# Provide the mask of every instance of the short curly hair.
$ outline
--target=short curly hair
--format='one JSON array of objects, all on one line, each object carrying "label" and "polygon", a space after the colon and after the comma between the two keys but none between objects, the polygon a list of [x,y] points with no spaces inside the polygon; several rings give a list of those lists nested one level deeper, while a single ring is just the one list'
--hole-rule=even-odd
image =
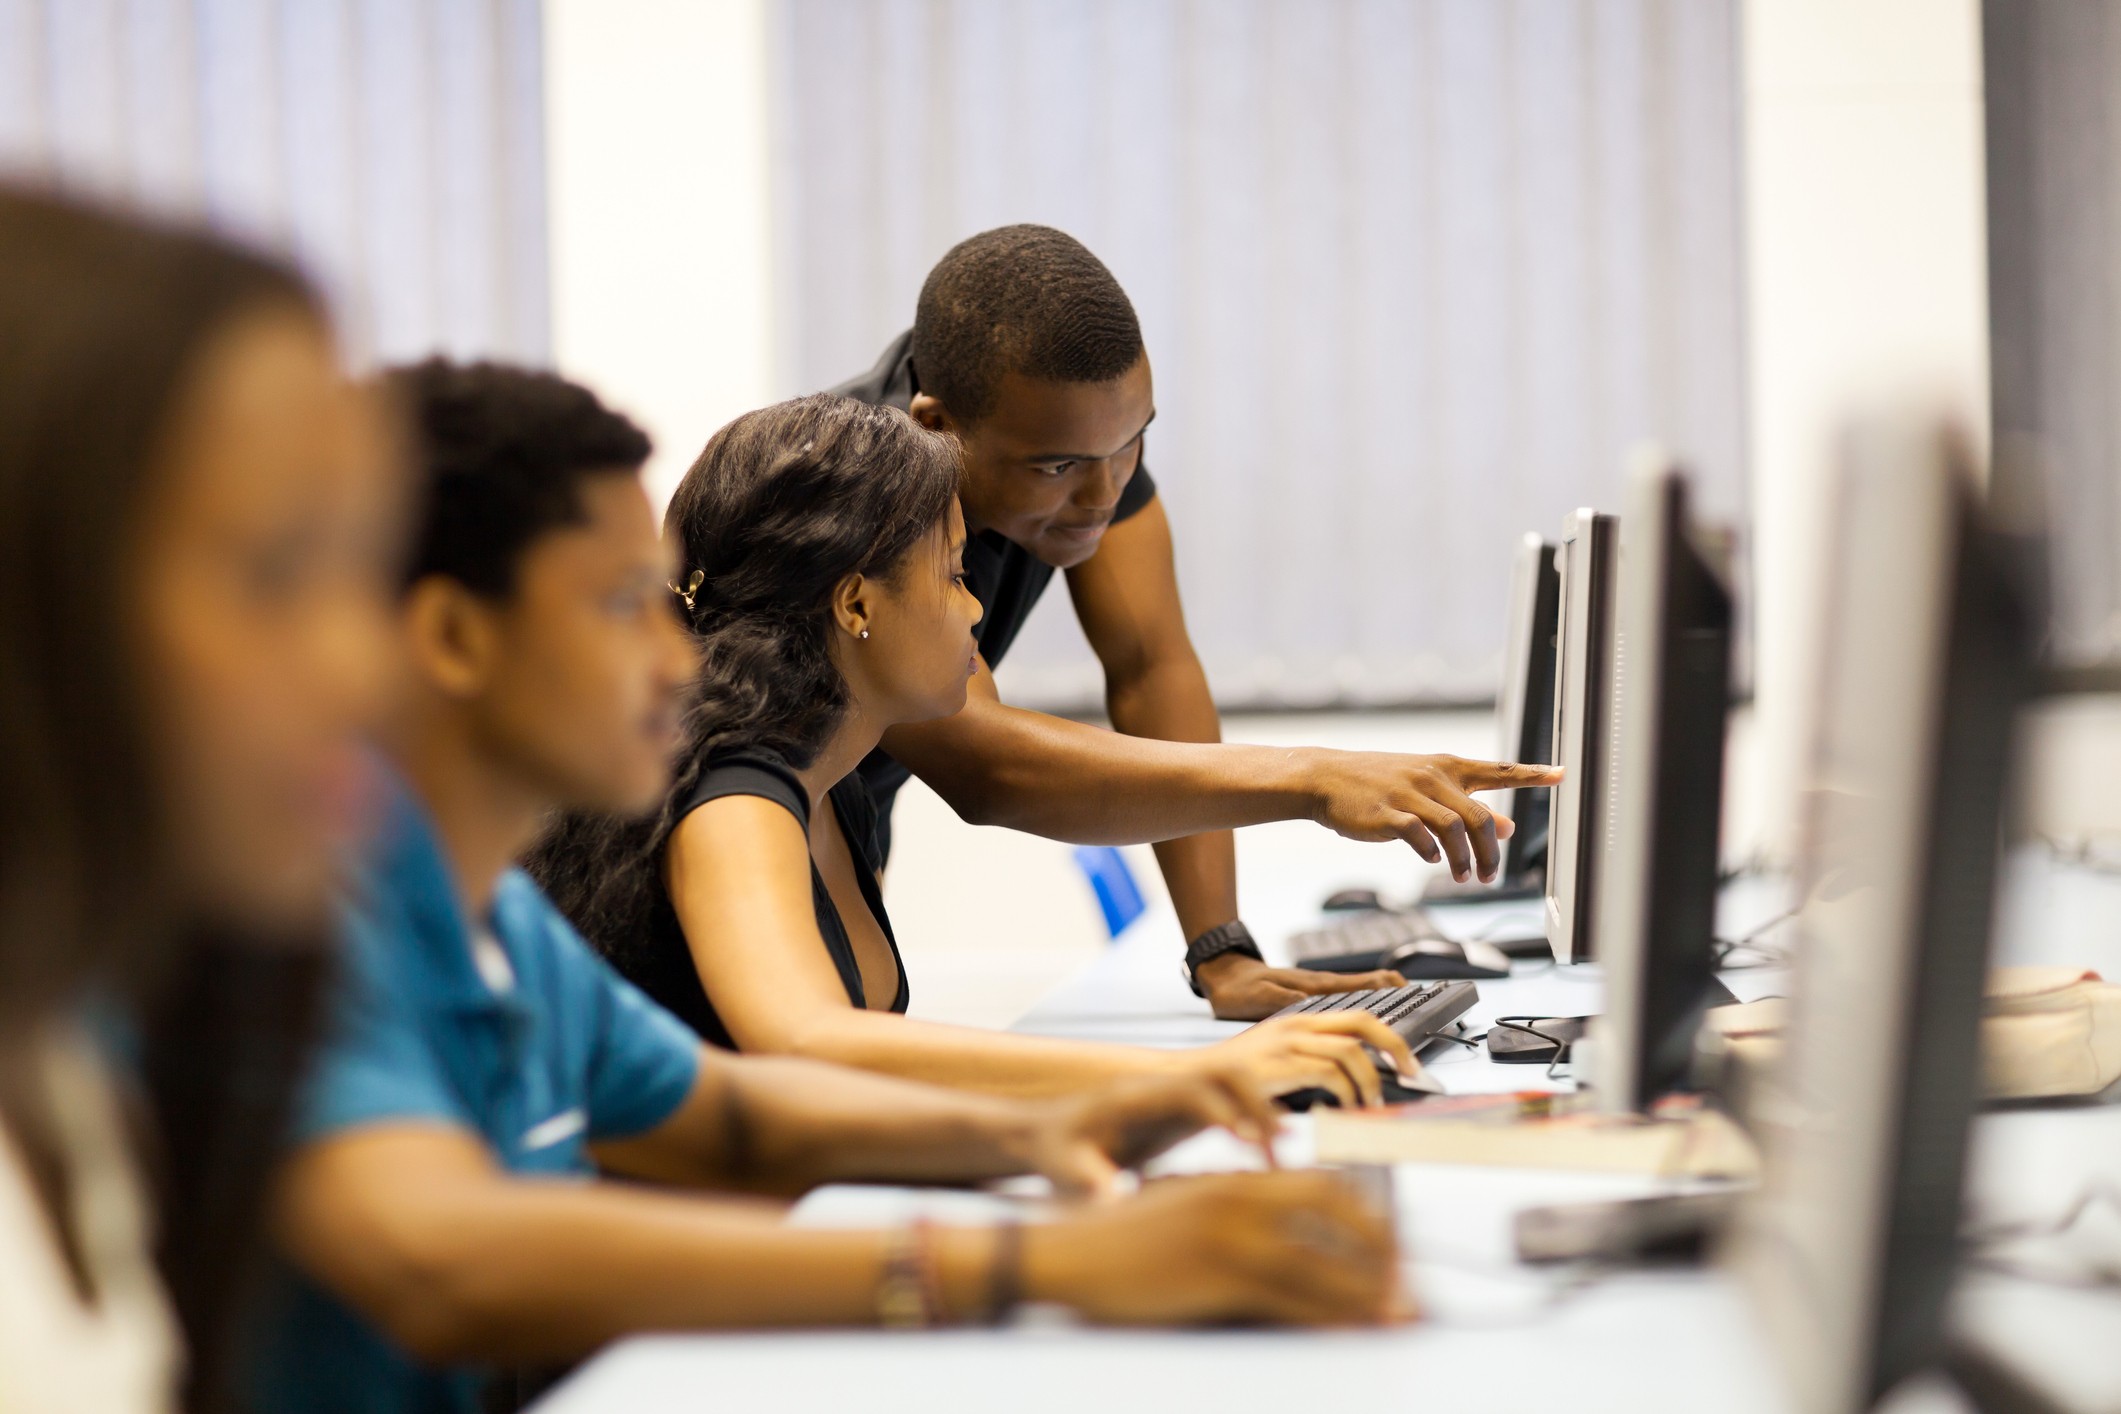
[{"label": "short curly hair", "polygon": [[530,544],[554,529],[583,522],[581,486],[589,477],[639,473],[653,446],[639,426],[606,406],[589,390],[551,373],[491,362],[465,364],[434,358],[387,371],[383,380],[411,422],[425,473],[425,490],[404,582],[407,587],[431,575],[447,576],[484,595],[503,599],[514,592],[519,562]]},{"label": "short curly hair", "polygon": [[1067,383],[1104,383],[1125,374],[1143,354],[1143,340],[1134,307],[1108,268],[1079,241],[1052,227],[1019,223],[969,237],[948,251],[928,275],[918,298],[912,344],[913,365],[919,388],[939,400],[962,425],[973,426],[992,411],[1002,375],[1009,373]]}]

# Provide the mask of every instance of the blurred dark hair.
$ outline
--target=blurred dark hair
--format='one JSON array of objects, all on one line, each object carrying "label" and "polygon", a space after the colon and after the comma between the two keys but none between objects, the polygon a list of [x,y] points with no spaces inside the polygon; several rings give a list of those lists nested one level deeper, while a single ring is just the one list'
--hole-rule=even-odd
[{"label": "blurred dark hair", "polygon": [[589,940],[610,957],[647,938],[655,910],[669,907],[660,879],[662,847],[708,760],[740,748],[761,748],[806,767],[842,721],[849,705],[848,687],[832,657],[832,589],[851,573],[890,579],[924,538],[945,520],[958,490],[959,456],[955,439],[923,429],[900,411],[819,394],[748,413],[719,430],[684,477],[666,511],[665,529],[679,543],[679,585],[695,584],[685,616],[699,640],[702,664],[690,694],[675,781],[660,810],[641,818],[565,815],[534,849],[528,862],[535,877]]},{"label": "blurred dark hair", "polygon": [[151,957],[171,933],[166,827],[146,731],[146,688],[135,680],[126,571],[132,548],[150,530],[139,518],[175,408],[207,343],[240,317],[273,305],[315,311],[302,282],[280,267],[203,237],[154,227],[23,193],[0,190],[0,663],[0,951],[0,1037],[12,1037],[92,984],[132,994],[152,973]]},{"label": "blurred dark hair", "polygon": [[1106,383],[1121,376],[1142,356],[1144,345],[1135,309],[1109,269],[1079,241],[1051,227],[1019,223],[969,237],[948,251],[926,277],[917,302],[911,353],[918,384],[968,428],[992,411],[1000,380],[1008,372],[1063,383]]},{"label": "blurred dark hair", "polygon": [[[255,1254],[266,1162],[279,1135],[324,960],[319,940],[277,940],[273,956],[177,915],[167,820],[148,731],[150,687],[137,679],[129,564],[151,527],[140,520],[178,413],[209,345],[241,319],[277,309],[323,319],[309,288],[287,269],[204,236],[124,218],[23,191],[0,188],[0,1070],[0,1113],[27,1160],[63,1248],[74,1241],[64,1162],[30,1061],[44,1024],[73,1010],[91,991],[128,1006],[142,1026],[144,1073],[164,1202],[164,1268],[191,1351],[191,1404],[203,1408],[224,1378],[238,1274]],[[239,1030],[203,1036],[192,1025],[220,1026],[226,978],[261,968],[284,980],[243,1008]],[[173,1018],[154,994],[165,979],[193,1012]],[[233,970],[188,966],[227,948]]]},{"label": "blurred dark hair", "polygon": [[512,594],[519,557],[532,542],[558,527],[582,522],[581,485],[590,476],[637,473],[652,451],[649,437],[631,421],[606,407],[588,390],[551,373],[488,362],[462,364],[435,358],[390,370],[384,379],[411,423],[426,470],[426,488],[405,583],[439,573],[493,598]]}]

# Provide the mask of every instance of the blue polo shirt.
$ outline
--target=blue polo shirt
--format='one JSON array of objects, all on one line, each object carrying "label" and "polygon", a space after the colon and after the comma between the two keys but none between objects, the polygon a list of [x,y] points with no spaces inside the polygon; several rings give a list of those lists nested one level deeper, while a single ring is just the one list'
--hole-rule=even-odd
[{"label": "blue polo shirt", "polygon": [[[514,976],[499,989],[475,966],[472,936],[433,822],[402,782],[393,780],[392,799],[344,914],[342,971],[325,1041],[298,1108],[297,1146],[371,1124],[440,1123],[475,1133],[502,1167],[515,1173],[560,1177],[592,1175],[588,1143],[650,1130],[673,1113],[695,1083],[701,1045],[697,1037],[597,958],[526,874],[512,869],[499,882],[487,927]],[[254,1407],[271,1411],[365,1414],[476,1410],[483,1370],[422,1367],[356,1313],[295,1272],[281,1272],[259,1350]]]}]

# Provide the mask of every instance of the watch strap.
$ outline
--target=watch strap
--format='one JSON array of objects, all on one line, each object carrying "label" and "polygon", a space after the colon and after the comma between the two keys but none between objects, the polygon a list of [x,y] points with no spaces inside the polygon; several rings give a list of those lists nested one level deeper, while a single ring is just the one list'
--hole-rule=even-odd
[{"label": "watch strap", "polygon": [[1196,996],[1206,996],[1198,978],[1198,967],[1215,958],[1234,952],[1264,962],[1262,953],[1246,925],[1240,920],[1233,920],[1204,932],[1189,942],[1185,957],[1185,970],[1188,983]]}]

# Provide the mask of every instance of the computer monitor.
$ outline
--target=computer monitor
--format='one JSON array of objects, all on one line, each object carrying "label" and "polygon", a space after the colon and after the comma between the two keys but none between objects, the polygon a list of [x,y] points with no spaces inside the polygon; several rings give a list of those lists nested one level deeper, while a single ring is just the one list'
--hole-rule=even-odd
[{"label": "computer monitor", "polygon": [[[1560,590],[1554,543],[1528,532],[1520,542],[1512,566],[1504,675],[1498,703],[1499,726],[1498,760],[1543,763],[1553,748],[1554,682]],[[1516,830],[1504,846],[1497,886],[1505,890],[1544,883],[1552,793],[1543,788],[1497,793],[1497,808],[1513,822]]]},{"label": "computer monitor", "polygon": [[1589,1077],[1605,1110],[1640,1111],[1684,1081],[1692,1065],[1694,1036],[1706,1007],[1729,998],[1715,977],[1715,932],[1724,756],[1734,604],[1720,567],[1705,553],[1689,518],[1687,477],[1664,453],[1644,452],[1631,471],[1620,536],[1611,771],[1607,780],[1607,850],[1600,865],[1596,938],[1607,993]]},{"label": "computer monitor", "polygon": [[1581,962],[1592,956],[1597,884],[1607,810],[1608,724],[1611,702],[1612,622],[1619,519],[1581,508],[1567,516],[1556,553],[1559,593],[1551,762],[1563,768],[1564,780],[1552,790],[1545,897],[1546,934],[1557,963]]},{"label": "computer monitor", "polygon": [[1979,1020],[2016,709],[2030,686],[2033,626],[1997,538],[1983,528],[1956,444],[1940,428],[1916,422],[1862,427],[1847,440],[1838,476],[1819,659],[1819,705],[1802,815],[1797,988],[1785,1054],[1752,1114],[1767,1151],[1761,1190],[1741,1214],[1734,1252],[1804,1414],[1853,1414],[1944,1354],[1942,1316],[1955,1265],[1967,1134],[1979,1084]]}]

